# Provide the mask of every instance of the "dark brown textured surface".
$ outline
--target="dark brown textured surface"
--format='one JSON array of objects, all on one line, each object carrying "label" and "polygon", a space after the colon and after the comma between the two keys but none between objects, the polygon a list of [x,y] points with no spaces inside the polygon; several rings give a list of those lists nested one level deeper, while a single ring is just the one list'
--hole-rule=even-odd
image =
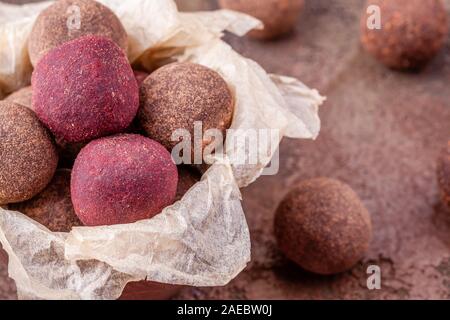
[{"label": "dark brown textured surface", "polygon": [[[224,134],[231,124],[234,106],[231,92],[223,78],[216,72],[201,65],[190,63],[173,63],[159,69],[150,75],[142,84],[140,90],[140,109],[138,114],[139,122],[149,136],[162,144],[170,151],[179,141],[172,141],[172,135],[176,130],[183,129],[188,130],[194,142],[194,122],[201,121],[203,133],[207,130],[212,129],[220,130]],[[203,148],[212,142],[204,139],[200,142]],[[194,151],[194,145],[191,150]]]},{"label": "dark brown textured surface", "polygon": [[[32,63],[35,66],[40,59],[50,50],[60,45],[65,42],[87,35],[97,35],[107,37],[111,39],[126,52],[128,44],[128,38],[125,30],[118,18],[110,9],[95,1],[91,0],[60,0],[43,11],[37,19],[30,35],[29,46],[29,52]],[[78,6],[80,15],[80,24],[79,29],[68,29],[68,22],[73,14],[68,10],[72,6]]]},{"label": "dark brown textured surface", "polygon": [[8,206],[8,210],[18,211],[35,220],[54,232],[70,232],[73,226],[82,226],[74,211],[70,195],[70,180],[71,170],[61,169],[56,172],[50,184],[38,195],[32,199],[22,203],[12,204]]},{"label": "dark brown textured surface", "polygon": [[56,137],[72,143],[81,142],[87,142],[93,139],[125,131],[136,116],[139,106],[139,97],[137,81],[124,53],[114,42],[107,38],[89,35],[67,42],[58,47],[51,50],[40,60],[32,74],[32,106],[39,118],[52,132]]},{"label": "dark brown textured surface", "polygon": [[347,185],[335,179],[321,178],[316,178],[303,181],[293,188],[280,204],[276,212],[274,228],[278,246],[283,253],[290,259],[306,270],[319,274],[327,275],[336,274],[350,270],[364,256],[368,248],[372,235],[372,229],[370,215],[355,192]]},{"label": "dark brown textured surface", "polygon": [[437,54],[438,51],[442,48],[448,33],[448,24],[447,13],[441,0],[367,0],[367,6],[378,6],[380,10],[381,20],[381,30],[377,29],[370,30],[367,26],[367,22],[369,15],[363,12],[361,22],[361,40],[364,47],[371,54],[387,66],[396,69],[415,69],[421,67]]},{"label": "dark brown textured surface", "polygon": [[248,14],[257,18],[264,23],[264,29],[252,31],[248,34],[252,37],[260,39],[272,39],[287,33],[291,31],[295,26],[299,16],[305,4],[305,0],[219,0],[219,3],[222,8],[239,11]]},{"label": "dark brown textured surface", "polygon": [[[323,124],[321,135],[315,142],[309,141],[285,140],[281,147],[281,172],[276,176],[262,178],[249,188],[243,190],[244,206],[252,237],[252,261],[244,272],[224,288],[186,288],[178,297],[190,299],[221,298],[250,299],[361,299],[450,298],[450,213],[443,208],[436,178],[436,159],[450,138],[450,101],[448,93],[450,78],[450,43],[448,37],[444,50],[419,74],[407,74],[390,71],[362,51],[359,44],[359,22],[366,0],[306,0],[306,6],[293,34],[278,41],[261,43],[253,40],[227,37],[228,41],[240,52],[257,61],[268,71],[297,77],[310,86],[318,88],[329,99],[320,112]],[[341,179],[355,189],[372,216],[374,237],[367,255],[363,262],[351,271],[337,276],[316,276],[305,272],[283,258],[276,246],[273,231],[274,212],[287,190],[302,180],[319,176],[327,176]],[[370,263],[381,266],[382,290],[370,292],[366,286],[366,268]],[[0,265],[0,298],[14,299],[14,285],[6,276],[6,266]],[[214,8],[213,1],[204,0],[204,8]],[[445,0],[446,7],[450,9],[450,0]]]},{"label": "dark brown textured surface", "polygon": [[23,106],[8,102],[0,101],[0,204],[15,203],[30,199],[44,189],[51,180],[56,169],[58,158],[55,148],[49,134],[32,111]]},{"label": "dark brown textured surface", "polygon": [[138,282],[134,282],[128,283],[123,292],[119,300],[162,300],[169,299],[173,297],[183,289],[183,286],[170,285],[153,282],[145,281],[140,281]]}]

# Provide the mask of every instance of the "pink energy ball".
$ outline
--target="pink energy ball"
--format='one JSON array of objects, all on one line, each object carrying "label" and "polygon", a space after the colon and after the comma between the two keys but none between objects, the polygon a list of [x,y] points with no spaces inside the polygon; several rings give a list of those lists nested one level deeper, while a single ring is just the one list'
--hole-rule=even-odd
[{"label": "pink energy ball", "polygon": [[72,200],[76,214],[85,225],[94,226],[132,223],[144,219],[150,218],[161,212],[163,208],[173,203],[176,195],[178,180],[177,168],[173,161],[169,152],[160,144],[148,138],[132,133],[99,139],[91,142],[81,151],[76,160],[72,171],[71,190]]},{"label": "pink energy ball", "polygon": [[33,108],[40,119],[57,137],[71,143],[88,141],[100,137],[122,132],[130,125],[138,110],[139,104],[139,94],[138,85],[132,69],[123,50],[112,41],[106,38],[98,36],[86,36],[63,44],[47,53],[37,65],[32,77],[32,102]]}]

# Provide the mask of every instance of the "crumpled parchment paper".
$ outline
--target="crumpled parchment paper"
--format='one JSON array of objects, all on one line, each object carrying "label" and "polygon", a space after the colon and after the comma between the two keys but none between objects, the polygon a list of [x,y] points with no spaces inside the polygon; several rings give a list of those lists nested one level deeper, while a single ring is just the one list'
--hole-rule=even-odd
[{"label": "crumpled parchment paper", "polygon": [[[296,79],[268,74],[255,62],[241,56],[220,39],[225,30],[241,36],[254,28],[262,28],[260,21],[246,15],[226,10],[192,13],[178,13],[173,0],[99,0],[114,11],[122,21],[130,37],[128,55],[131,62],[152,69],[170,59],[195,62],[209,67],[220,73],[230,86],[235,96],[236,106],[232,126],[233,132],[227,135],[226,147],[223,157],[216,157],[214,163],[199,182],[179,201],[154,218],[126,225],[75,228],[69,233],[54,233],[20,213],[0,209],[0,242],[9,256],[9,274],[16,282],[19,298],[46,299],[117,299],[128,282],[145,279],[164,283],[197,286],[218,286],[227,284],[245,267],[250,258],[250,237],[241,204],[239,188],[246,186],[258,178],[271,159],[282,137],[314,139],[320,131],[318,108],[324,100],[316,90],[311,90]],[[0,4],[0,91],[8,93],[30,83],[31,68],[27,52],[27,38],[37,14],[51,2],[21,6]],[[271,138],[272,150],[249,148],[246,144],[232,148],[227,147],[233,140],[249,134],[249,129],[273,129],[280,133]],[[247,164],[244,160],[258,158],[258,163]]]}]

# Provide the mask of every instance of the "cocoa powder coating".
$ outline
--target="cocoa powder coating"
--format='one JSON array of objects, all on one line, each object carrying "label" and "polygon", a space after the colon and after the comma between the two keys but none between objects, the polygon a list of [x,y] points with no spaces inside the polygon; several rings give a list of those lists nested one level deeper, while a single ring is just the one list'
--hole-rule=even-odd
[{"label": "cocoa powder coating", "polygon": [[0,107],[0,204],[16,203],[30,199],[44,189],[53,177],[58,163],[58,156],[50,136],[33,112],[26,107],[9,102],[1,101]]},{"label": "cocoa powder coating", "polygon": [[364,48],[373,56],[387,66],[394,69],[415,69],[423,67],[426,63],[434,57],[443,46],[448,34],[448,26],[447,13],[441,0],[391,0],[387,1],[379,0],[368,0],[366,8],[374,5],[380,7],[381,23],[381,29],[372,29],[368,27],[368,23],[369,15],[364,12],[361,21],[361,41]]},{"label": "cocoa powder coating", "polygon": [[443,151],[439,159],[438,164],[438,179],[444,203],[450,208],[450,139],[447,146]]},{"label": "cocoa powder coating", "polygon": [[43,225],[53,232],[70,232],[73,227],[82,225],[81,221],[79,220],[74,211],[70,195],[70,183],[71,171],[66,169],[59,169],[47,187],[39,194],[30,200],[23,202],[9,205],[9,210],[19,211]]},{"label": "cocoa powder coating", "polygon": [[353,190],[347,185],[335,180],[324,178],[319,178],[302,182],[291,191],[281,203],[277,210],[275,220],[275,235],[280,249],[287,257],[306,270],[316,273],[325,275],[341,273],[353,267],[363,256],[368,248],[372,233],[371,221],[369,213]]},{"label": "cocoa powder coating", "polygon": [[132,134],[126,134],[94,140],[83,148],[76,160],[72,171],[71,190],[72,201],[77,215],[84,224],[90,226],[108,225],[132,223],[144,219],[150,218],[161,212],[163,208],[173,203],[176,194],[178,179],[177,169],[168,151],[158,143],[148,138]]},{"label": "cocoa powder coating", "polygon": [[[186,129],[194,140],[194,122],[201,121],[203,133],[209,129],[217,129],[221,131],[224,137],[231,124],[234,107],[232,94],[226,82],[218,73],[206,67],[191,63],[172,63],[159,69],[146,78],[140,88],[140,109],[138,116],[140,124],[149,136],[163,145],[170,151],[178,142],[171,139],[173,132],[179,129]],[[204,138],[200,143],[204,147],[212,142]]]},{"label": "cocoa powder coating", "polygon": [[264,23],[264,29],[251,31],[249,35],[254,38],[263,39],[273,39],[289,32],[294,28],[303,9],[305,1],[303,0],[239,0],[219,0],[219,4],[223,8],[242,12],[255,17]]},{"label": "cocoa powder coating", "polygon": [[14,103],[19,104],[26,107],[31,109],[32,107],[32,88],[31,86],[27,86],[13,93],[7,97],[6,96],[5,101],[13,102]]},{"label": "cocoa powder coating", "polygon": [[119,19],[110,9],[96,1],[90,0],[59,0],[41,12],[37,18],[29,37],[28,48],[31,61],[34,67],[42,57],[50,50],[64,43],[86,35],[94,35],[103,36],[109,38],[117,44],[126,54],[128,45],[128,38],[125,30]]},{"label": "cocoa powder coating", "polygon": [[122,132],[130,125],[136,114],[139,107],[139,100],[138,85],[127,59],[122,50],[113,42],[106,38],[95,36],[85,36],[62,45],[52,50],[40,60],[33,73],[32,78],[33,93],[32,98],[33,108],[40,119],[54,134],[57,138],[70,142],[86,142],[92,139]]}]

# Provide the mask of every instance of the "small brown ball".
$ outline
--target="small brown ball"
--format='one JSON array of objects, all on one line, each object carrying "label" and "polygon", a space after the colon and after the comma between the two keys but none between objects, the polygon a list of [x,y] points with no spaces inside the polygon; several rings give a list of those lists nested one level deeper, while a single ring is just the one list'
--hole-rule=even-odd
[{"label": "small brown ball", "polygon": [[372,233],[371,219],[369,213],[353,190],[347,185],[335,180],[324,178],[319,178],[302,182],[290,192],[277,209],[275,220],[275,234],[281,251],[290,259],[306,270],[316,273],[325,275],[341,273],[353,267],[363,256],[368,248]]},{"label": "small brown ball", "polygon": [[54,177],[48,186],[39,194],[30,200],[20,203],[9,205],[9,210],[18,211],[24,214],[38,222],[54,232],[70,232],[73,227],[83,225],[76,215],[73,208],[70,193],[70,183],[71,171],[66,169],[61,169],[56,172]]},{"label": "small brown ball", "polygon": [[14,203],[28,200],[43,190],[51,180],[55,172],[58,161],[58,156],[56,150],[48,133],[31,110],[23,106],[8,102],[1,101],[0,107],[0,204]]},{"label": "small brown ball", "polygon": [[296,25],[298,18],[304,7],[304,0],[219,0],[219,4],[223,8],[242,12],[255,17],[264,23],[264,29],[251,31],[249,35],[254,38],[261,39],[272,39],[290,32]]},{"label": "small brown ball", "polygon": [[176,201],[180,201],[183,197],[195,184],[201,180],[201,176],[200,174],[196,169],[185,166],[179,166],[178,169],[178,175],[179,179],[177,189],[175,200]]},{"label": "small brown ball", "polygon": [[27,86],[13,93],[7,97],[6,97],[5,101],[7,101],[15,103],[26,107],[32,109],[32,88],[31,86]]},{"label": "small brown ball", "polygon": [[422,67],[436,55],[443,46],[448,34],[448,29],[447,12],[441,0],[368,0],[366,8],[372,5],[380,7],[381,23],[381,29],[373,29],[368,27],[368,19],[372,17],[365,12],[362,17],[361,22],[361,41],[364,48],[373,56],[387,66],[394,69],[418,69]]},{"label": "small brown ball", "polygon": [[441,190],[444,203],[450,208],[450,139],[447,146],[443,151],[439,158],[438,165],[438,177],[439,185]]},{"label": "small brown ball", "polygon": [[[233,96],[226,82],[218,73],[206,67],[191,63],[172,63],[159,69],[146,78],[140,89],[140,110],[138,114],[140,125],[151,138],[159,142],[170,151],[180,142],[171,140],[173,132],[179,129],[186,129],[194,141],[194,123],[198,121],[202,123],[203,134],[207,129],[217,129],[221,131],[224,137],[231,124],[234,107]],[[204,149],[211,141],[204,139],[200,142]]]},{"label": "small brown ball", "polygon": [[96,1],[90,0],[59,0],[41,12],[36,21],[30,34],[28,48],[31,61],[33,66],[50,50],[64,43],[86,35],[96,35],[110,38],[113,41],[126,52],[128,47],[128,37],[122,24],[118,18],[110,9]]}]

